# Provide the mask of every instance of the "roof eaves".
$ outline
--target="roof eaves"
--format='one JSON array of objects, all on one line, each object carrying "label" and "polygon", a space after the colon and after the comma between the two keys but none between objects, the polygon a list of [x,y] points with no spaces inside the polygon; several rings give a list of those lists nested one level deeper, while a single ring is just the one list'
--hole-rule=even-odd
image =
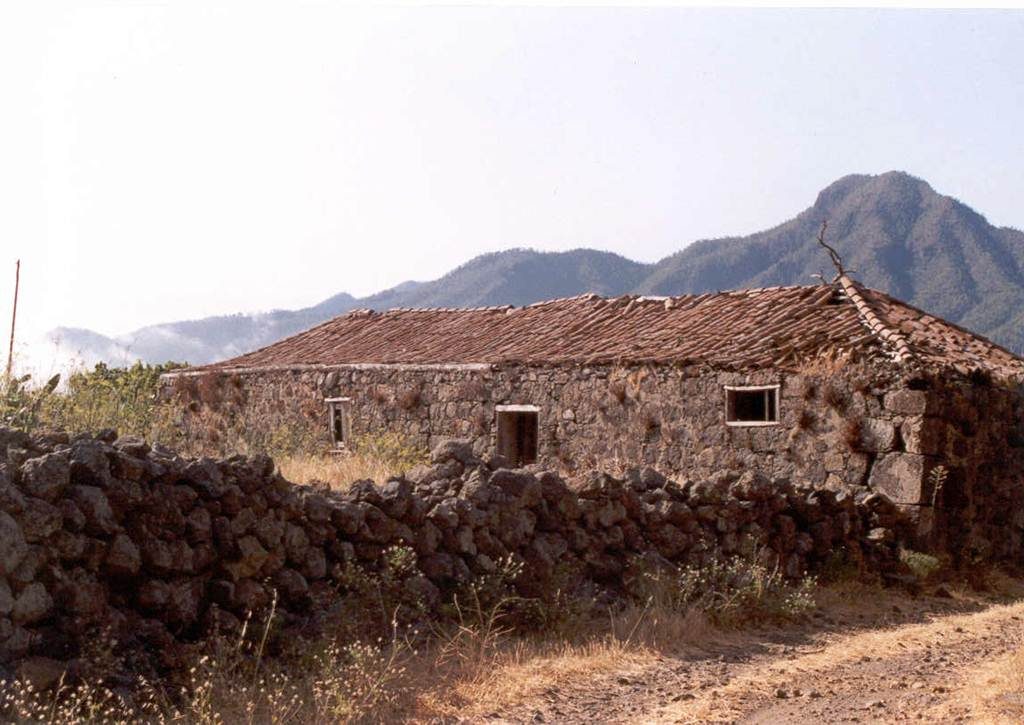
[{"label": "roof eaves", "polygon": [[290,372],[324,372],[354,370],[423,371],[485,371],[493,369],[497,363],[461,362],[463,363],[358,363],[312,364],[305,363],[218,367],[214,365],[176,370],[161,374],[161,378],[169,380],[180,378],[198,377],[209,374],[240,375],[259,373]]}]

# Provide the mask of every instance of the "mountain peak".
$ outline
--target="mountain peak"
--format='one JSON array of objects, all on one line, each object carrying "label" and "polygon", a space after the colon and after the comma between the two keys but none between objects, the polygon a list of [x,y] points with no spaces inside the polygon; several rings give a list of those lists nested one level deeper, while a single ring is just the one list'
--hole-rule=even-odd
[{"label": "mountain peak", "polygon": [[842,177],[819,192],[813,207],[814,211],[827,213],[851,202],[855,204],[886,198],[892,201],[907,199],[913,199],[919,201],[925,197],[939,195],[927,182],[904,171],[895,170],[876,175],[853,174]]}]

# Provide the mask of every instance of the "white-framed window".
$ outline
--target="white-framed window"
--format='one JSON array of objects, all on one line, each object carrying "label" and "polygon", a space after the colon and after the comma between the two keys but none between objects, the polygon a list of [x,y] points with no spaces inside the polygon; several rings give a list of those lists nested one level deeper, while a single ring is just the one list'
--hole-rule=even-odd
[{"label": "white-framed window", "polygon": [[539,407],[531,405],[496,405],[496,449],[498,454],[503,457],[512,465],[517,466],[528,465],[537,461],[538,453]]},{"label": "white-framed window", "polygon": [[726,408],[726,424],[730,426],[764,426],[779,425],[779,396],[780,384],[759,386],[725,386]]},{"label": "white-framed window", "polygon": [[328,430],[332,441],[335,447],[342,448],[349,442],[351,435],[351,425],[350,420],[351,398],[326,398],[325,402],[327,406],[328,422]]}]

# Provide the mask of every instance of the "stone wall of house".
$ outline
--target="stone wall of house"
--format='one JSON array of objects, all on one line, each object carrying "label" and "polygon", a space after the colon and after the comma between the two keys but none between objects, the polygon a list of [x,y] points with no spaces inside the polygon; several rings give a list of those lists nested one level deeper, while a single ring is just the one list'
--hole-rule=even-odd
[{"label": "stone wall of house", "polygon": [[[885,396],[897,381],[880,379],[867,368],[788,374],[772,371],[745,373],[715,371],[699,366],[679,367],[657,366],[512,367],[479,369],[449,368],[424,369],[399,367],[345,368],[323,371],[279,371],[180,379],[176,386],[201,410],[217,410],[228,417],[249,419],[268,429],[302,425],[322,435],[327,446],[325,397],[352,398],[352,430],[355,438],[390,430],[427,449],[446,437],[470,439],[479,455],[493,454],[495,443],[495,407],[500,404],[532,404],[540,409],[539,453],[542,461],[566,471],[649,465],[670,474],[702,475],[725,468],[752,468],[772,476],[795,477],[816,485],[865,484],[874,455],[896,446],[902,417],[886,407]],[[753,428],[725,426],[725,385],[754,385],[781,384],[780,426]],[[854,448],[846,443],[858,419],[870,428]]]},{"label": "stone wall of house", "polygon": [[[364,481],[342,494],[294,485],[281,478],[269,457],[189,460],[137,440],[55,434],[35,437],[0,428],[0,682],[7,667],[46,687],[68,670],[70,681],[89,672],[85,651],[102,640],[135,672],[152,678],[184,673],[206,635],[237,632],[249,613],[265,611],[276,595],[277,621],[288,631],[311,633],[346,593],[353,565],[369,572],[387,565],[389,547],[402,546],[415,553],[414,565],[402,569],[399,590],[429,611],[473,577],[493,571],[500,560],[511,555],[524,566],[513,584],[523,596],[540,596],[557,586],[562,592],[625,594],[638,570],[678,563],[701,565],[720,555],[758,555],[795,578],[842,554],[873,571],[892,570],[907,529],[899,508],[878,494],[820,491],[754,473],[720,473],[699,482],[672,482],[651,469],[634,469],[621,479],[595,473],[575,491],[555,473],[539,469],[496,469],[478,459],[469,444],[450,442],[435,448],[431,464],[379,486]],[[341,605],[341,616],[355,616]]]},{"label": "stone wall of house", "polygon": [[[539,460],[569,475],[596,469],[619,471],[638,465],[650,466],[668,475],[701,478],[723,469],[750,470],[831,490],[850,485],[880,491],[903,507],[917,524],[922,544],[964,551],[987,548],[997,538],[1004,551],[1021,545],[993,532],[1021,514],[1024,479],[1024,398],[1020,390],[983,379],[900,377],[885,365],[822,364],[795,371],[727,372],[700,366],[369,367],[353,366],[322,370],[264,372],[177,379],[176,389],[198,413],[214,411],[223,419],[252,421],[249,425],[266,430],[304,427],[328,446],[325,397],[351,397],[351,426],[354,439],[390,431],[425,449],[450,436],[471,440],[477,455],[492,455],[495,445],[495,407],[500,404],[530,404],[539,407]],[[725,425],[725,385],[780,384],[780,425],[748,428]],[[947,474],[938,496],[933,489],[937,466]]]}]

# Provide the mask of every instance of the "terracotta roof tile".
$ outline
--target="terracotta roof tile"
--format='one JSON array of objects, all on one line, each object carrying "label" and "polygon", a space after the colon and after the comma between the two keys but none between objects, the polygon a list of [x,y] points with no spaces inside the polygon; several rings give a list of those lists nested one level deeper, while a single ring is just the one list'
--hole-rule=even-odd
[{"label": "terracotta roof tile", "polygon": [[363,310],[353,311],[267,347],[202,369],[225,369],[353,364],[542,364],[636,362],[698,362],[728,369],[746,369],[776,365],[827,352],[855,352],[933,368],[953,368],[965,373],[978,367],[1004,377],[1024,377],[1024,360],[985,339],[844,277],[836,285],[792,286],[665,298],[628,296],[606,299],[592,294],[537,303],[524,307],[494,307],[470,309],[396,309],[381,313]]},{"label": "terracotta roof tile", "polygon": [[974,370],[984,370],[1003,378],[1024,379],[1024,360],[1004,348],[982,336],[916,308],[881,292],[856,285],[865,301],[879,318],[884,330],[889,331],[890,348],[895,343],[905,356],[933,370],[950,369],[966,374]]}]

